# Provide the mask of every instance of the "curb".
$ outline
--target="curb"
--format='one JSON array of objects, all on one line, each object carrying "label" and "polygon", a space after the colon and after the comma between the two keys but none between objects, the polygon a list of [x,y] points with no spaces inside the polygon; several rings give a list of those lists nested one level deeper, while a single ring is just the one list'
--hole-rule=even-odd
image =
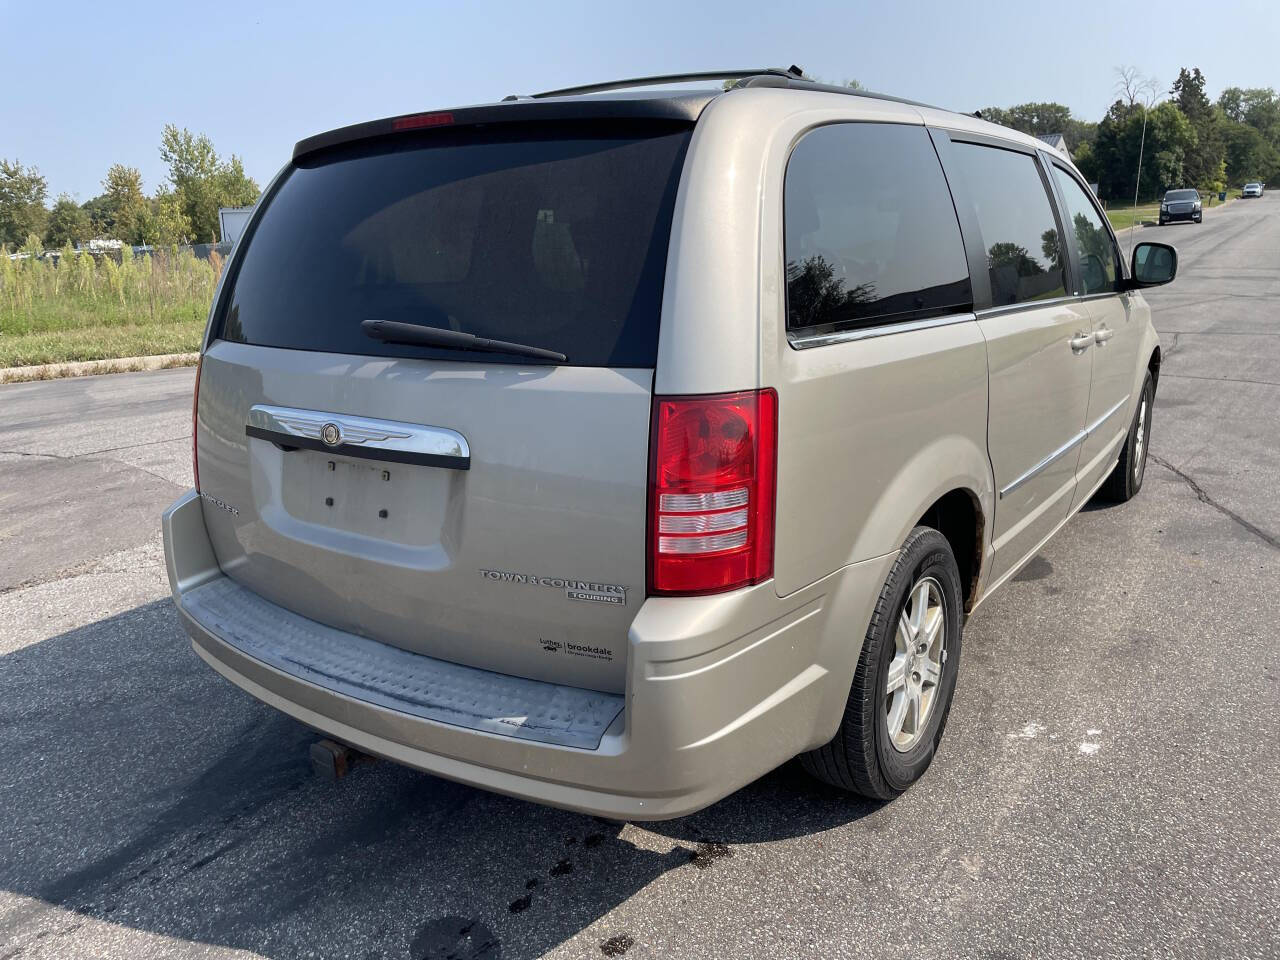
[{"label": "curb", "polygon": [[176,354],[106,359],[0,368],[0,384],[88,376],[103,374],[154,370],[196,365],[199,358],[199,353]]}]

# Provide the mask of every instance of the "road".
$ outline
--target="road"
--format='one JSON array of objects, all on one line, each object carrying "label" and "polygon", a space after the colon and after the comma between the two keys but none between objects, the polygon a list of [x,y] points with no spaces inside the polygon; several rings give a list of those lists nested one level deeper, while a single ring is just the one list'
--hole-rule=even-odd
[{"label": "road", "polygon": [[0,957],[478,958],[587,957],[1274,957],[1280,954],[1280,598],[1280,200],[1270,197],[1212,212],[1202,225],[1143,229],[1139,237],[1172,240],[1182,252],[1178,281],[1149,295],[1165,348],[1146,487],[1131,505],[1086,510],[969,623],[955,706],[940,754],[922,783],[888,806],[869,804],[818,786],[790,764],[705,811],[677,822],[622,826],[477,791],[381,762],[361,766],[336,785],[311,777],[305,753],[311,734],[225,683],[193,656],[169,603],[157,530],[159,512],[189,484],[190,370],[0,386]]}]

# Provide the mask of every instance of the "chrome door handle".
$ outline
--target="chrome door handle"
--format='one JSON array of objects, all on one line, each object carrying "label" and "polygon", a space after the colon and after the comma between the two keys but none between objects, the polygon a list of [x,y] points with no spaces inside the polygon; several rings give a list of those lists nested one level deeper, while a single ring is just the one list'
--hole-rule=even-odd
[{"label": "chrome door handle", "polygon": [[1069,343],[1073,351],[1078,353],[1087,348],[1090,344],[1094,342],[1094,336],[1092,333],[1088,334],[1078,333],[1070,339]]},{"label": "chrome door handle", "polygon": [[1099,345],[1103,345],[1114,336],[1115,331],[1109,328],[1104,327],[1094,332],[1094,338]]}]

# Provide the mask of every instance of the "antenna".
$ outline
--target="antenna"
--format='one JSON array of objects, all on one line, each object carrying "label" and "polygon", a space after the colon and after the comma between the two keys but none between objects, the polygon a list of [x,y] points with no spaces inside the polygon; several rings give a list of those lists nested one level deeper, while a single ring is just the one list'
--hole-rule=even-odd
[{"label": "antenna", "polygon": [[1133,216],[1129,230],[1130,240],[1129,254],[1132,259],[1135,242],[1135,235],[1134,231],[1136,225],[1141,172],[1145,145],[1145,130],[1147,123],[1147,116],[1150,107],[1144,106],[1143,122],[1135,186],[1133,212]]},{"label": "antenna", "polygon": [[[1136,238],[1134,232],[1136,224],[1141,175],[1145,146],[1145,132],[1149,114],[1159,90],[1158,83],[1154,77],[1147,77],[1137,86],[1132,88],[1130,104],[1134,103],[1134,96],[1145,89],[1147,95],[1142,99],[1143,111],[1143,122],[1140,143],[1140,148],[1135,181],[1133,216],[1129,230],[1129,254],[1132,258]],[[1121,84],[1127,86],[1124,68],[1121,68]]]}]

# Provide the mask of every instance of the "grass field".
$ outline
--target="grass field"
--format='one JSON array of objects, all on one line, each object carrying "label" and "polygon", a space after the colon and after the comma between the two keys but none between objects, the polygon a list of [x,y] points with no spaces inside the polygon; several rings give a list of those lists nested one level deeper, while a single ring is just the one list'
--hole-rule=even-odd
[{"label": "grass field", "polygon": [[1136,209],[1130,205],[1120,205],[1110,208],[1106,212],[1113,228],[1118,231],[1146,221],[1157,222],[1159,210],[1159,201],[1147,204],[1139,205]]},{"label": "grass field", "polygon": [[222,266],[220,260],[198,260],[188,252],[172,252],[136,258],[126,255],[121,262],[66,252],[57,261],[32,257],[14,260],[0,254],[0,368],[25,365],[190,352],[199,349],[209,304]]}]

